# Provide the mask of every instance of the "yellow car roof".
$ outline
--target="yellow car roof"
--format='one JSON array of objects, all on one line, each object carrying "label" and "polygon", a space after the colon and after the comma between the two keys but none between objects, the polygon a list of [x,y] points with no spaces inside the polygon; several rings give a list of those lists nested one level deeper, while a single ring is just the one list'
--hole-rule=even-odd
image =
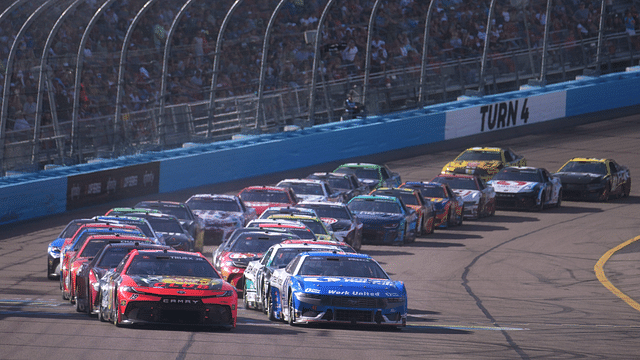
[{"label": "yellow car roof", "polygon": [[587,162],[606,162],[607,160],[608,159],[590,158],[583,158],[577,157],[569,160],[568,162],[574,161]]}]

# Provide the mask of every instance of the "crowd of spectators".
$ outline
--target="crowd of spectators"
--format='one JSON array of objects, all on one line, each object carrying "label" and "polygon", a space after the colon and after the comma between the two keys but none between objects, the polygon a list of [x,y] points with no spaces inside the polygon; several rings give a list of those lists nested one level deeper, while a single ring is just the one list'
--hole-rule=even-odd
[{"label": "crowd of spectators", "polygon": [[[83,50],[84,60],[80,89],[74,89],[76,53],[87,22],[102,4],[100,0],[90,0],[77,7],[74,14],[65,21],[48,52],[52,86],[59,122],[71,120],[73,92],[80,91],[80,119],[113,115],[116,99],[120,54],[129,23],[147,0],[116,0],[98,21]],[[166,104],[179,104],[209,99],[215,46],[220,26],[233,1],[194,1],[181,19],[172,40],[165,94]],[[162,64],[165,42],[172,23],[185,1],[160,1],[149,8],[137,26],[128,45],[125,66],[122,111],[126,113],[157,107],[161,98]],[[269,45],[266,68],[266,90],[309,86],[314,53],[314,33],[326,1],[314,0],[288,0],[276,19]],[[244,0],[229,23],[222,48],[221,65],[215,90],[217,98],[253,94],[257,91],[265,30],[278,0]],[[383,2],[375,17],[371,69],[373,73],[402,68],[420,66],[423,49],[424,24],[429,2],[415,0],[388,0]],[[325,81],[346,79],[364,74],[368,22],[374,0],[337,0],[327,18],[321,38],[321,74]],[[430,64],[482,56],[485,39],[489,1],[440,0],[429,26],[430,39],[428,52]],[[37,21],[20,41],[14,67],[8,106],[11,130],[33,128],[37,93],[37,68],[48,32],[66,5],[62,4]],[[503,54],[514,50],[541,47],[546,21],[546,0],[524,1],[525,6],[514,6],[518,1],[498,1],[490,31],[489,46],[491,54]],[[575,44],[582,39],[597,37],[600,17],[600,1],[556,0],[551,13],[551,40],[553,44]],[[628,33],[637,49],[638,13],[632,1],[623,7],[614,7],[612,0],[607,0],[606,33]],[[15,35],[28,15],[39,4],[32,2],[0,24],[0,76],[4,76],[7,56]],[[515,71],[516,64],[506,60],[500,63],[504,71]],[[44,111],[49,112],[49,100],[45,95]]]}]

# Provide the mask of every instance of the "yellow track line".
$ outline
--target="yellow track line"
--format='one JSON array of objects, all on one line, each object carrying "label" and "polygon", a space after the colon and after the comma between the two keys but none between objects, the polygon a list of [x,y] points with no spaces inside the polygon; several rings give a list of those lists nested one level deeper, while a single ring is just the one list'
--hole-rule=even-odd
[{"label": "yellow track line", "polygon": [[636,241],[640,240],[640,236],[639,236],[625,242],[606,252],[598,261],[594,267],[595,274],[600,282],[608,289],[614,294],[620,298],[636,310],[640,311],[640,304],[635,301],[615,287],[606,277],[603,269],[605,264],[614,253],[628,245]]}]

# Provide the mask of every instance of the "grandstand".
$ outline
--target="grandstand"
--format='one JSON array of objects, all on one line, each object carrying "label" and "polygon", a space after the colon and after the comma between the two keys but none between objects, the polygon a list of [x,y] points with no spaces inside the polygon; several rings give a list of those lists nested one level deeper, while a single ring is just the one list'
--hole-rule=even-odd
[{"label": "grandstand", "polygon": [[368,115],[378,115],[454,100],[463,95],[479,96],[517,90],[528,83],[542,85],[571,80],[578,75],[616,72],[637,64],[640,52],[639,20],[635,0],[574,1],[570,0],[545,1],[539,0],[435,0],[428,20],[430,2],[414,0],[215,0],[13,0],[0,3],[0,82],[1,92],[0,153],[1,175],[85,162],[90,160],[180,147],[186,144],[226,140],[239,135],[284,131],[294,125],[304,127],[340,120],[348,92],[366,105]]}]

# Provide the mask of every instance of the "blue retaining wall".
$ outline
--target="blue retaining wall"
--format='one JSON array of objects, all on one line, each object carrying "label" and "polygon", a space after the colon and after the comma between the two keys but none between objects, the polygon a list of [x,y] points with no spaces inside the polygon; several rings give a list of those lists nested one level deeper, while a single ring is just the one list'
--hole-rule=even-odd
[{"label": "blue retaining wall", "polygon": [[[634,67],[625,72],[595,77],[586,77],[545,87],[523,87],[521,91],[476,98],[466,98],[459,101],[403,112],[316,126],[292,132],[251,136],[245,138],[166,151],[132,156],[8,177],[0,178],[0,225],[66,212],[70,202],[82,203],[78,196],[89,195],[96,199],[113,199],[119,189],[130,190],[132,185],[149,191],[151,185],[161,194],[209,184],[221,183],[353,158],[422,146],[445,141],[445,129],[460,130],[460,137],[479,132],[476,126],[465,126],[466,111],[475,116],[482,114],[481,107],[488,105],[498,108],[501,103],[526,100],[533,105],[538,97],[548,97],[555,93],[566,93],[566,97],[553,97],[558,102],[553,106],[562,106],[564,117],[551,118],[540,116],[537,121],[560,121],[605,111],[612,117],[618,110],[640,105],[640,68]],[[508,123],[510,129],[527,124],[519,120]],[[537,102],[538,112],[544,112],[544,106]],[[491,130],[499,134],[502,128],[495,128]],[[96,176],[81,176],[86,174],[96,174]],[[68,183],[77,180],[82,183]]]}]

